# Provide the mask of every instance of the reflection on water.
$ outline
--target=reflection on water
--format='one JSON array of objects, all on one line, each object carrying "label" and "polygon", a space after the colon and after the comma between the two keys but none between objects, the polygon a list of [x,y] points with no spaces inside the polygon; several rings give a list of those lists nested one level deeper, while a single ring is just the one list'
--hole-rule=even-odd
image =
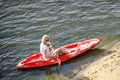
[{"label": "reflection on water", "polygon": [[53,79],[55,79],[55,77],[53,73],[50,68],[46,69],[45,72],[46,76],[47,74],[46,79],[46,80]]},{"label": "reflection on water", "polygon": [[[53,71],[49,68],[48,67],[45,71],[45,73],[47,76],[46,75],[46,80],[56,80],[54,79],[64,80],[64,79],[59,71],[60,70],[56,68],[55,71]],[[54,73],[53,74],[53,72],[54,72]]]}]

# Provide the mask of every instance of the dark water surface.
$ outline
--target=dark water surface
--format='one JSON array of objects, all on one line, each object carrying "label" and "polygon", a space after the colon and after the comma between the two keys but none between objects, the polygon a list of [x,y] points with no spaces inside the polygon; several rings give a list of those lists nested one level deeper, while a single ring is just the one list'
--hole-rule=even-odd
[{"label": "dark water surface", "polygon": [[[111,47],[112,43],[114,43],[120,39],[120,1],[118,0],[0,0],[0,80],[60,80],[69,79],[76,69],[77,70],[81,69],[85,66],[91,62],[102,57],[103,54],[106,54],[106,51],[107,47]],[[55,48],[57,48],[66,44],[67,44],[88,39],[99,37],[103,37],[104,39],[101,43],[98,49],[93,50],[86,53],[74,59],[64,63],[62,65],[60,68],[57,65],[42,69],[25,70],[21,71],[17,70],[15,66],[22,60],[31,55],[35,53],[39,52],[39,45],[41,38],[44,34],[48,34],[51,38]]]}]

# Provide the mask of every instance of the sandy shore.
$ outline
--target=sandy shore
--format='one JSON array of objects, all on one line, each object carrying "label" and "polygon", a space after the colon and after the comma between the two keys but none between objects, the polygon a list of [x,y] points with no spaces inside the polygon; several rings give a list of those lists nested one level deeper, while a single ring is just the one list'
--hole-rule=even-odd
[{"label": "sandy shore", "polygon": [[111,52],[111,54],[105,56],[95,61],[89,65],[89,66],[82,70],[77,72],[78,73],[73,74],[76,75],[70,79],[73,80],[120,80],[120,42],[118,43],[111,47],[113,48],[109,49]]}]

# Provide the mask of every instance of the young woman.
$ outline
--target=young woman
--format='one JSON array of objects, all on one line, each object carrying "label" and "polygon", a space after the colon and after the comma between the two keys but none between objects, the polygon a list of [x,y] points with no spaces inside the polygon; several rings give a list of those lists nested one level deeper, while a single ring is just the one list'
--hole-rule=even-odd
[{"label": "young woman", "polygon": [[64,53],[62,54],[67,53],[69,52],[64,48],[62,47],[54,50],[51,44],[49,36],[45,35],[42,37],[42,40],[40,46],[40,51],[42,54],[44,59],[45,58],[51,58],[56,56],[60,54],[60,53]]}]

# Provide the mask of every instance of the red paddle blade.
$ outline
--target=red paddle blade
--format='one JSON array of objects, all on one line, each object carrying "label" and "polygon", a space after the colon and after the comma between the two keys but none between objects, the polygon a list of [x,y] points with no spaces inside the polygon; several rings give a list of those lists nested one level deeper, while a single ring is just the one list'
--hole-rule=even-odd
[{"label": "red paddle blade", "polygon": [[58,58],[57,57],[58,63],[59,68],[61,65],[61,60]]}]

